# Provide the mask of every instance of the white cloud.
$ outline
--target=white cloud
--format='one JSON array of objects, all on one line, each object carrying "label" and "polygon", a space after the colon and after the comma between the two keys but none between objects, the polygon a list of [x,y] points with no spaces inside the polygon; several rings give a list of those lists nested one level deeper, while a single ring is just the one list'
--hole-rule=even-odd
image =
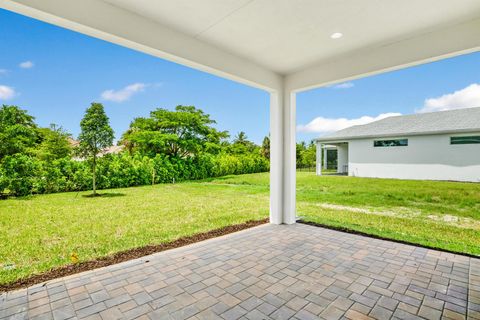
[{"label": "white cloud", "polygon": [[127,100],[133,96],[135,94],[144,91],[147,86],[147,84],[141,83],[136,83],[129,85],[119,90],[114,90],[112,89],[104,91],[101,95],[102,99],[110,101],[118,102],[122,102]]},{"label": "white cloud", "polygon": [[449,110],[466,108],[475,107],[480,107],[480,84],[474,83],[460,90],[434,98],[430,98],[425,100],[423,108],[416,110],[417,113],[432,112]]},{"label": "white cloud", "polygon": [[16,94],[14,88],[8,86],[2,85],[0,85],[0,100],[8,100],[13,98]]},{"label": "white cloud", "polygon": [[348,89],[354,87],[354,83],[350,82],[343,82],[345,83],[335,84],[337,85],[332,85],[331,88],[336,89]]},{"label": "white cloud", "polygon": [[25,61],[19,64],[20,68],[27,69],[29,69],[33,67],[34,65],[35,64],[31,61]]},{"label": "white cloud", "polygon": [[301,132],[314,133],[326,133],[333,132],[350,127],[356,125],[361,125],[386,118],[388,117],[402,115],[399,113],[384,113],[375,117],[367,116],[363,116],[359,118],[350,119],[344,118],[330,118],[318,117],[314,119],[306,125],[301,125],[297,126],[297,131]]}]

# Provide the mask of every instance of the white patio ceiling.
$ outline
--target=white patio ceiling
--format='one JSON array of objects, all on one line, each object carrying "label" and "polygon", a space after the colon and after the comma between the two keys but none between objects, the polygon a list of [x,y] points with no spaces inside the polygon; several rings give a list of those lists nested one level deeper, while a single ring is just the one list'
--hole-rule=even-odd
[{"label": "white patio ceiling", "polygon": [[[377,47],[415,37],[442,28],[453,26],[480,17],[480,1],[476,0],[359,0],[199,0],[105,0],[109,3],[153,20],[167,27],[193,37],[223,50],[240,56],[280,74],[289,74],[307,68],[313,64],[329,61],[341,55],[368,48]],[[343,32],[344,38],[333,41],[329,36],[335,32]]]},{"label": "white patio ceiling", "polygon": [[[296,92],[320,86],[475,51],[480,50],[480,0],[0,0],[0,7],[131,48],[269,91],[270,95],[270,221],[274,223],[296,223],[296,125]],[[343,33],[343,38],[334,40],[330,36],[337,32]]]},{"label": "white patio ceiling", "polygon": [[[300,90],[350,78],[441,58],[451,55],[477,50],[480,46],[480,0],[80,0],[0,0],[2,7],[184,64],[267,89],[275,88],[280,85],[276,76],[284,77],[286,86],[291,89]],[[341,32],[345,36],[336,40],[329,38],[333,32]]]}]

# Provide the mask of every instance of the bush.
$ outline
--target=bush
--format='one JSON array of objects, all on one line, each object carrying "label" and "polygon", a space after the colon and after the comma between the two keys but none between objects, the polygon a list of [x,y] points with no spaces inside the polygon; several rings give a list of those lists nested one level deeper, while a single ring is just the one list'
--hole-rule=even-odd
[{"label": "bush", "polygon": [[0,170],[0,186],[2,193],[15,196],[26,195],[33,193],[38,193],[39,179],[38,173],[41,172],[40,162],[35,158],[22,154],[7,155],[2,161],[2,166]]},{"label": "bush", "polygon": [[[196,180],[227,175],[264,172],[269,170],[269,161],[260,155],[252,154],[241,154],[237,155],[223,154],[216,155],[204,154],[184,159],[158,154],[153,158],[136,154],[121,153],[107,155],[97,160],[97,185],[99,189],[116,188],[162,183],[169,183],[190,180]],[[21,196],[36,193],[49,193],[73,191],[90,190],[92,178],[90,161],[79,161],[68,158],[59,159],[51,161],[42,161],[32,156],[21,154],[15,154],[4,158],[0,166],[0,193],[17,196]]]}]

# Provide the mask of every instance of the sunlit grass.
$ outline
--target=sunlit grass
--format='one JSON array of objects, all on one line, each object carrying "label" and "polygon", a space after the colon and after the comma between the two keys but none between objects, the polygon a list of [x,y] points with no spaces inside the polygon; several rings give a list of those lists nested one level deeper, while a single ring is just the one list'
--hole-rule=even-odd
[{"label": "sunlit grass", "polygon": [[[256,220],[268,217],[269,199],[269,173],[225,177],[203,181],[110,190],[101,190],[108,196],[93,198],[82,197],[89,192],[44,195],[0,201],[0,283],[8,283],[20,278],[71,263],[71,254],[76,253],[80,261],[89,260],[132,248],[167,242],[185,236],[251,220]],[[297,172],[297,214],[305,220],[332,226],[347,228],[375,235],[454,251],[480,255],[480,184],[424,181],[410,181],[329,176],[316,177],[312,172]]]},{"label": "sunlit grass", "polygon": [[[480,184],[470,183],[359,178],[342,176],[318,176],[310,172],[297,172],[297,215],[304,220],[337,227],[345,228],[383,237],[411,242],[438,248],[477,255],[480,255]],[[257,185],[266,185],[268,181],[268,174],[258,174],[232,177],[227,178],[222,182]]]},{"label": "sunlit grass", "polygon": [[26,276],[70,263],[72,251],[76,253],[80,261],[87,260],[111,254],[118,251],[153,244],[168,242],[178,238],[251,220],[258,220],[268,217],[268,186],[222,186],[209,183],[183,183],[172,185],[160,185],[103,191],[99,193],[110,193],[107,197],[86,198],[82,196],[89,192],[52,194],[0,201],[0,283],[7,283]]}]

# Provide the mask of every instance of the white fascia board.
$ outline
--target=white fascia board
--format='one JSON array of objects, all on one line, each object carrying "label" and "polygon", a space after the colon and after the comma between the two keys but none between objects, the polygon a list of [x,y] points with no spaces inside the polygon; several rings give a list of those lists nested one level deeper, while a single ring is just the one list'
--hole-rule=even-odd
[{"label": "white fascia board", "polygon": [[324,143],[334,143],[347,142],[351,140],[368,139],[381,139],[385,138],[392,139],[399,139],[407,137],[420,136],[442,135],[446,134],[457,135],[462,135],[471,134],[473,135],[480,134],[480,131],[476,129],[461,129],[457,130],[441,130],[421,132],[400,133],[384,134],[380,134],[376,135],[372,134],[368,135],[350,136],[338,137],[328,137],[322,138],[322,137],[314,139],[314,141]]},{"label": "white fascia board", "polygon": [[337,59],[317,64],[286,76],[286,88],[296,92],[308,90],[335,83],[348,81],[368,76],[435,61],[480,50],[480,18],[433,31],[378,47],[373,47],[342,56]]},{"label": "white fascia board", "polygon": [[168,28],[156,22],[131,12],[99,0],[0,0],[0,7],[18,13],[56,25],[130,48],[235,81],[272,92],[282,90],[284,77],[245,59],[219,49],[192,37]]}]

